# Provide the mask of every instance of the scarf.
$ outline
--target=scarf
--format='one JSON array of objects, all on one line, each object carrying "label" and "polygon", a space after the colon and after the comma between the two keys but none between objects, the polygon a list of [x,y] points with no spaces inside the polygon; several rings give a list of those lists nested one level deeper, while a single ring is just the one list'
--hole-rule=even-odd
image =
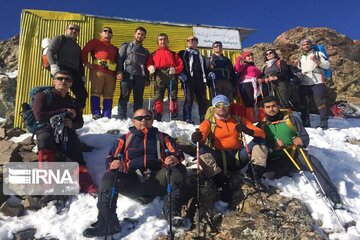
[{"label": "scarf", "polygon": [[214,112],[214,117],[218,119],[223,121],[227,121],[229,118],[229,113],[226,117],[222,117],[215,113]]},{"label": "scarf", "polygon": [[266,115],[266,120],[269,122],[273,122],[281,120],[284,118],[283,114],[280,112],[279,111],[276,115],[272,116],[270,116]]},{"label": "scarf", "polygon": [[198,49],[194,49],[188,48],[186,50],[189,54],[189,66],[190,76],[193,77],[193,65],[194,55],[199,55],[199,59],[203,76],[203,79],[205,83],[206,81],[206,77],[204,69],[204,64],[202,56],[200,53]]},{"label": "scarf", "polygon": [[278,60],[275,58],[267,61],[266,62],[266,67],[269,68]]}]

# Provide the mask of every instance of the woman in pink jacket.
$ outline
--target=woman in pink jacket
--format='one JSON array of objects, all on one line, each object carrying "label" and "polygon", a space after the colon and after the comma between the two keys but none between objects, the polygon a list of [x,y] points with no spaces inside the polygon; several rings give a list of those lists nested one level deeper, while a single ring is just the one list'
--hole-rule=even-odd
[{"label": "woman in pink jacket", "polygon": [[260,95],[260,87],[258,86],[257,79],[262,73],[260,69],[255,66],[253,53],[249,51],[245,51],[242,55],[237,58],[234,67],[234,69],[238,77],[238,88],[237,90],[244,104],[247,109],[246,117],[252,122],[256,121],[254,116],[257,116],[257,113],[254,114],[254,106],[256,109],[257,100]]}]

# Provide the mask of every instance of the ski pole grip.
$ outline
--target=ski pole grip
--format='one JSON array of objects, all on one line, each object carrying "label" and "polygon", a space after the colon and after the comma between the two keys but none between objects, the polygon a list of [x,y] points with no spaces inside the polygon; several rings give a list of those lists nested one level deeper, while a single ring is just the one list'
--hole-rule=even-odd
[{"label": "ski pole grip", "polygon": [[119,153],[116,158],[118,160],[119,160],[121,165],[120,166],[118,169],[118,171],[123,172],[125,172],[124,165],[123,157],[125,157],[120,153]]}]

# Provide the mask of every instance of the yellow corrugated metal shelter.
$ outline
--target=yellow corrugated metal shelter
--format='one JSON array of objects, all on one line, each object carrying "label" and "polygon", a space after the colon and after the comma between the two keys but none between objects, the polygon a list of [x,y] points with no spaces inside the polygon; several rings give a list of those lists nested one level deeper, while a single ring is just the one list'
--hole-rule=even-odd
[{"label": "yellow corrugated metal shelter", "polygon": [[[36,86],[52,85],[49,71],[42,67],[41,52],[41,40],[44,38],[51,38],[64,33],[67,25],[70,23],[75,23],[80,26],[81,30],[78,39],[78,43],[82,47],[90,40],[97,37],[102,27],[107,26],[112,28],[114,32],[112,42],[115,46],[120,46],[123,42],[127,42],[133,40],[134,29],[139,26],[144,26],[148,31],[144,46],[152,52],[157,48],[156,40],[159,33],[164,32],[168,34],[170,41],[170,49],[177,52],[186,48],[186,41],[187,37],[193,34],[193,29],[194,25],[179,24],[159,22],[154,22],[121,18],[109,18],[76,13],[38,10],[24,9],[21,15],[21,23],[19,56],[18,77],[16,96],[15,116],[14,127],[23,127],[22,120],[20,116],[21,106],[22,102],[29,102],[29,91]],[[223,27],[207,26],[222,29],[234,29],[238,30],[242,39],[246,38],[250,34],[256,30],[241,28],[229,28]],[[234,62],[236,57],[239,53],[233,50],[229,51],[224,50],[224,54]],[[114,104],[116,106],[120,88],[118,81],[114,96]],[[207,56],[210,54],[210,49],[202,48],[202,53]],[[84,113],[90,113],[90,107],[88,101]],[[144,95],[144,99],[148,98],[149,90],[147,86]],[[183,93],[179,90],[179,98],[183,98]],[[89,91],[90,85],[88,81],[85,85]]]}]

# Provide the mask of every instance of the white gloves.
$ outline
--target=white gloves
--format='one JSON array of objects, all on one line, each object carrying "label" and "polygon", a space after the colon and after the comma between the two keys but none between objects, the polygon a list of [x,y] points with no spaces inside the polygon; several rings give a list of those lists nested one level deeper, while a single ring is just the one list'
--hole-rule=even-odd
[{"label": "white gloves", "polygon": [[176,73],[176,71],[174,67],[170,67],[169,70],[169,74],[171,75],[175,75]]},{"label": "white gloves", "polygon": [[50,71],[52,76],[53,76],[58,72],[60,71],[59,66],[56,64],[51,64],[50,67]]},{"label": "white gloves", "polygon": [[150,74],[154,74],[155,72],[155,67],[152,65],[151,64],[148,68],[148,70]]}]

